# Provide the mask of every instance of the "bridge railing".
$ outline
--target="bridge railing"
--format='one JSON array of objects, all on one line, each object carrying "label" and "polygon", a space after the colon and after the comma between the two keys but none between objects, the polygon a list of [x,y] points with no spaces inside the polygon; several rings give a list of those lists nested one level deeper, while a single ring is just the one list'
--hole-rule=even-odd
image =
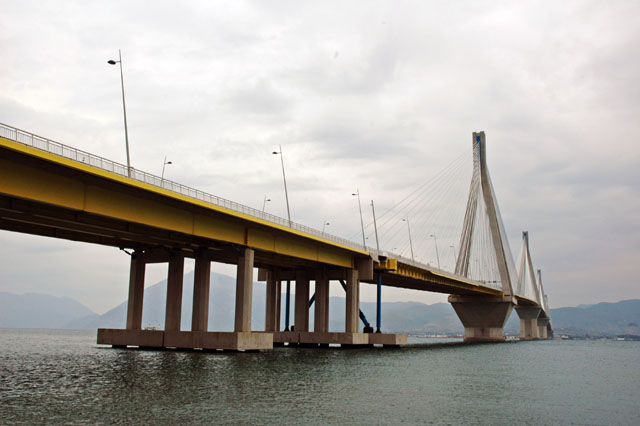
[{"label": "bridge railing", "polygon": [[92,154],[2,123],[0,123],[0,136],[28,146],[122,176],[127,177],[195,199],[283,226],[317,237],[355,249],[365,251],[370,251],[368,248],[349,240],[326,233],[321,231],[259,210],[245,205],[213,195],[131,167],[129,173],[126,165]]}]

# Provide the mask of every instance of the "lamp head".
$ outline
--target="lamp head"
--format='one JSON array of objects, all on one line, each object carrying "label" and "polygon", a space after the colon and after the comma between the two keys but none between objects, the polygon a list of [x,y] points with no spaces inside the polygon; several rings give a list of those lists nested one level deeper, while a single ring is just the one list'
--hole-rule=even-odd
[{"label": "lamp head", "polygon": [[115,65],[117,62],[118,61],[112,60],[108,60],[108,64],[113,65]]}]

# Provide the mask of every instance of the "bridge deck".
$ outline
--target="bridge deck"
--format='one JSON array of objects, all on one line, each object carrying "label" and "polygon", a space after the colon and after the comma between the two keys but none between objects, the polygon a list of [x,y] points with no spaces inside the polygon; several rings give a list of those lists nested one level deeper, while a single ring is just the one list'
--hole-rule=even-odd
[{"label": "bridge deck", "polygon": [[[25,141],[18,142],[20,133],[0,138],[0,229],[132,249],[166,248],[183,251],[186,257],[193,257],[196,251],[206,249],[210,258],[215,261],[233,263],[234,245],[252,247],[256,252],[255,267],[307,268],[339,273],[346,268],[355,268],[359,260],[373,258],[377,266],[376,273],[383,274],[383,285],[411,289],[466,295],[502,295],[502,291],[475,281],[417,264],[410,264],[391,254],[379,259],[377,254],[355,243],[278,218],[259,217],[257,210],[215,197],[217,204],[193,189],[193,196],[167,189],[177,184],[157,178],[159,186],[148,182],[148,174],[142,174],[144,181],[128,177],[114,171],[125,167],[109,161],[114,173],[96,165],[96,158],[103,162],[108,161],[77,150],[71,155],[60,155],[35,147],[34,138],[52,145],[56,143],[31,135],[31,146]],[[72,149],[57,143],[62,154]],[[376,280],[370,277],[362,280],[372,283]],[[142,172],[134,171],[135,178]]]}]

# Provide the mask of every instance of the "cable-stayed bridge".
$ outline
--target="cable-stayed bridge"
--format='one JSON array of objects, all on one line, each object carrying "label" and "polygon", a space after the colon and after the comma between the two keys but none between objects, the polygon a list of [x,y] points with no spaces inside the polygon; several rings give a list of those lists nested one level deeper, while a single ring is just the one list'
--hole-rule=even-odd
[{"label": "cable-stayed bridge", "polygon": [[[0,229],[117,247],[131,255],[128,307],[125,330],[99,329],[98,343],[126,346],[248,350],[270,349],[274,344],[307,345],[400,345],[406,342],[406,335],[382,333],[381,285],[446,293],[465,328],[465,341],[504,341],[504,325],[514,306],[521,319],[521,339],[547,338],[549,312],[540,277],[535,276],[526,232],[523,239],[523,252],[519,270],[515,266],[486,164],[485,132],[473,133],[471,157],[462,156],[379,217],[376,225],[363,228],[363,245],[159,177],[3,124],[0,128]],[[216,332],[208,320],[211,261],[237,265],[235,332]],[[152,263],[169,263],[164,331],[142,329],[145,265]],[[340,281],[346,294],[346,322],[344,332],[329,332],[329,282]],[[195,258],[192,324],[188,329],[180,323],[184,258]],[[258,279],[266,282],[266,330],[255,331],[250,327],[254,268],[258,268]],[[360,282],[378,286],[378,307],[375,331],[359,309]],[[377,237],[375,248],[366,242],[366,234]],[[285,323],[280,325],[280,311],[285,308]],[[311,306],[315,325],[310,329]],[[293,319],[288,316],[293,303]],[[295,298],[290,294],[295,285]]]}]

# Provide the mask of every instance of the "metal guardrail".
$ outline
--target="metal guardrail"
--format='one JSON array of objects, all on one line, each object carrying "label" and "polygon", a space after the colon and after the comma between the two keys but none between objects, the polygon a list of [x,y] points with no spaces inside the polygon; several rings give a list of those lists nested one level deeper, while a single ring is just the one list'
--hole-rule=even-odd
[{"label": "metal guardrail", "polygon": [[[316,237],[358,250],[375,253],[374,250],[347,239],[335,236],[310,227],[293,222],[281,217],[277,216],[183,185],[131,167],[129,174],[126,165],[86,152],[5,124],[0,123],[0,136],[31,147],[94,167],[112,173],[161,188],[210,204],[286,227]],[[420,262],[416,262],[402,256],[384,251],[380,251],[379,254],[402,261],[404,263],[425,269],[456,276],[448,272]],[[495,288],[491,283],[479,281],[478,284]]]},{"label": "metal guardrail", "polygon": [[74,148],[8,125],[0,123],[0,136],[31,147],[94,167],[112,173],[161,188],[210,204],[276,224],[361,251],[370,251],[368,248],[349,240],[326,233],[253,208],[198,190],[151,174],[131,167],[129,174],[126,165]]}]

